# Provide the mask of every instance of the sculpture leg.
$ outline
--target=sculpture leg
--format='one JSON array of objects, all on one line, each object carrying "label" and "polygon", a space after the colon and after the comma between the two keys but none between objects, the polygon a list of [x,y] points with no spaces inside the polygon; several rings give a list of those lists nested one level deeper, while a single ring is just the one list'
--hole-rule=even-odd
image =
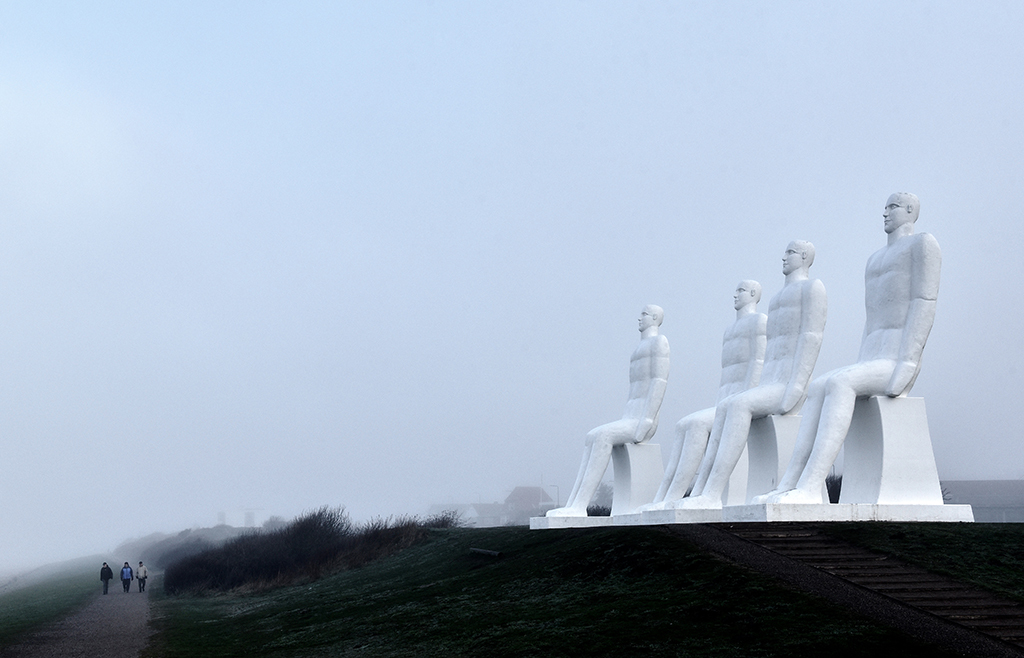
[{"label": "sculpture leg", "polygon": [[683,450],[685,438],[685,418],[678,422],[675,429],[676,435],[661,484],[652,504],[656,504],[665,500],[667,494],[676,475],[677,468]]},{"label": "sculpture leg", "polygon": [[598,487],[611,459],[612,446],[628,442],[636,428],[636,421],[622,420],[593,429],[587,435],[586,446],[577,479],[565,507],[549,510],[545,516],[586,516],[586,510]]},{"label": "sculpture leg", "polygon": [[743,452],[749,430],[752,417],[751,409],[746,404],[732,404],[729,408],[725,419],[717,455],[709,477],[701,492],[701,497],[718,499],[720,505],[721,497],[732,473]]},{"label": "sculpture leg", "polygon": [[774,501],[779,494],[794,489],[805,467],[814,445],[817,430],[824,400],[828,374],[813,381],[810,385],[807,398],[801,410],[802,416],[793,453],[785,471],[776,488],[764,494],[752,498],[752,504],[763,504]]},{"label": "sculpture leg", "polygon": [[[812,448],[796,484],[792,490],[781,493],[773,498],[773,502],[786,503],[821,503],[821,493],[825,479],[840,450],[849,430],[857,397],[885,387],[892,373],[892,362],[880,360],[856,364],[833,372],[825,377],[823,396]],[[800,430],[802,435],[805,429],[802,423]]]},{"label": "sculpture leg", "polygon": [[565,507],[569,508],[573,507],[576,499],[588,465],[592,448],[592,444],[588,442],[585,447],[581,463],[573,488],[570,493]]},{"label": "sculpture leg", "polygon": [[[703,484],[698,480],[690,496],[677,502],[676,507],[683,509],[722,509],[722,495],[745,447],[752,418],[766,416],[777,407],[785,391],[785,384],[769,384],[759,386],[729,397],[719,403],[716,412],[715,423],[701,470],[708,468],[708,474]],[[712,456],[712,445],[717,439],[717,452]]]},{"label": "sculpture leg", "polygon": [[826,390],[813,447],[797,483],[794,489],[819,497],[826,477],[840,450],[849,430],[858,393],[840,376],[829,379]]},{"label": "sculpture leg", "polygon": [[693,483],[699,467],[705,454],[714,419],[715,409],[711,408],[691,414],[678,422],[676,426],[676,437],[668,467],[654,502],[638,508],[642,511],[651,510],[668,509],[668,504],[685,496]]},{"label": "sculpture leg", "polygon": [[727,404],[724,400],[716,409],[712,427],[703,456],[700,462],[696,478],[693,484],[690,496],[697,496],[701,494],[710,475],[716,458],[721,439],[727,411]]},{"label": "sculpture leg", "polygon": [[694,483],[696,475],[706,453],[714,421],[714,409],[708,409],[688,417],[690,421],[685,428],[682,452],[676,470],[673,480],[668,489],[665,500],[676,500],[683,497]]}]

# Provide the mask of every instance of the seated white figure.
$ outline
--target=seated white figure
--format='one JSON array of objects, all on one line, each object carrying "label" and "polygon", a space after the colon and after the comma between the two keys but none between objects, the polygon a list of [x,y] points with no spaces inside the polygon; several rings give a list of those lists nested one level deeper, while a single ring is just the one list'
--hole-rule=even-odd
[{"label": "seated white figure", "polygon": [[819,491],[848,433],[857,398],[873,396],[903,397],[911,389],[919,373],[922,353],[934,319],[942,256],[937,241],[929,233],[914,234],[914,225],[919,215],[919,203],[915,194],[897,193],[889,197],[883,215],[888,244],[868,258],[865,274],[866,322],[857,363],[828,373],[811,383],[791,461],[776,490],[754,499],[754,503],[820,503]]},{"label": "seated white figure", "polygon": [[[718,402],[731,395],[755,387],[759,382],[765,354],[767,315],[757,312],[757,305],[761,297],[761,286],[757,281],[745,280],[738,283],[733,297],[736,320],[725,330],[721,357],[722,367]],[[676,436],[662,483],[652,503],[641,507],[639,511],[666,509],[666,505],[683,497],[689,490],[697,474],[698,468],[704,456],[714,421],[716,408],[712,407],[689,414],[678,422],[675,429]]]},{"label": "seated white figure", "polygon": [[648,441],[657,429],[658,415],[665,393],[669,371],[669,345],[667,339],[658,332],[663,320],[663,311],[659,306],[647,305],[639,318],[640,343],[631,356],[629,373],[630,381],[629,397],[622,419],[594,428],[587,434],[584,454],[577,478],[565,507],[549,510],[545,516],[586,516],[588,506],[596,491],[607,468],[614,446]]},{"label": "seated white figure", "polygon": [[666,506],[681,509],[721,509],[724,490],[746,444],[752,420],[770,415],[795,413],[802,403],[820,348],[827,312],[827,299],[823,283],[809,279],[808,270],[814,259],[814,246],[807,241],[795,241],[789,244],[783,259],[784,288],[770,300],[766,327],[767,343],[760,383],[755,387],[727,397],[718,404],[712,431],[691,495]]}]

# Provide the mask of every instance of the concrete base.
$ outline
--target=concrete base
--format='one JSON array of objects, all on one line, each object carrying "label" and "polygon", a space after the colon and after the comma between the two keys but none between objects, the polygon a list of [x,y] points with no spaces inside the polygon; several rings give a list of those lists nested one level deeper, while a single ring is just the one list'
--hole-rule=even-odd
[{"label": "concrete base", "polygon": [[615,515],[611,517],[612,521],[612,525],[619,526],[627,526],[642,525],[644,524],[641,513],[631,513],[627,514]]},{"label": "concrete base", "polygon": [[974,522],[971,505],[896,505],[874,504],[780,504],[770,503],[765,505],[747,505],[724,508],[722,516],[722,522],[768,522],[781,521],[804,522],[882,521],[899,522]]},{"label": "concrete base", "polygon": [[844,446],[844,471],[839,503],[893,505],[942,505],[943,501],[931,442],[923,398],[903,398],[871,397],[857,400],[850,428]]},{"label": "concrete base", "polygon": [[545,529],[577,528],[586,527],[605,527],[613,525],[611,517],[607,516],[554,517],[543,517],[531,517],[530,522],[530,530]]},{"label": "concrete base", "polygon": [[774,415],[751,420],[746,449],[749,462],[747,469],[747,478],[743,496],[730,496],[727,506],[748,504],[753,497],[774,490],[790,462],[802,416],[793,414],[788,416]]},{"label": "concrete base", "polygon": [[659,488],[664,472],[660,445],[649,443],[627,444],[615,446],[612,451],[614,482],[613,500],[611,512],[613,516],[632,513],[639,506],[652,502]]},{"label": "concrete base", "polygon": [[889,522],[974,522],[972,506],[959,504],[923,505],[841,504],[776,504],[729,506],[721,510],[658,510],[612,517],[533,517],[530,522],[530,529],[550,529],[580,527],[605,527],[609,526],[760,522],[845,522],[866,521]]},{"label": "concrete base", "polygon": [[705,509],[671,509],[669,510],[655,510],[642,512],[642,520],[644,525],[680,524],[693,523],[717,523],[723,521],[723,510]]}]

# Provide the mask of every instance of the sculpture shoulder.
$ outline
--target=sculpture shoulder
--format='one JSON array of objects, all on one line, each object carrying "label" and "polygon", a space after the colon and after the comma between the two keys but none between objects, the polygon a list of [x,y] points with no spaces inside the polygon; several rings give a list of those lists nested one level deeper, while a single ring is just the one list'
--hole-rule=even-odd
[{"label": "sculpture shoulder", "polygon": [[667,338],[663,335],[659,334],[654,336],[650,336],[641,340],[634,353],[634,357],[651,356],[667,356],[669,352],[669,344]]},{"label": "sculpture shoulder", "polygon": [[762,313],[753,313],[744,316],[735,321],[735,322],[726,333],[726,337],[753,334],[764,334],[766,330],[767,320],[767,316]]},{"label": "sculpture shoulder", "polygon": [[803,293],[811,302],[824,302],[827,297],[826,289],[820,279],[815,279],[804,282],[803,287]]},{"label": "sculpture shoulder", "polygon": [[912,248],[916,255],[923,257],[927,260],[941,260],[941,251],[938,243],[935,237],[928,233],[919,233],[909,236],[913,239]]}]

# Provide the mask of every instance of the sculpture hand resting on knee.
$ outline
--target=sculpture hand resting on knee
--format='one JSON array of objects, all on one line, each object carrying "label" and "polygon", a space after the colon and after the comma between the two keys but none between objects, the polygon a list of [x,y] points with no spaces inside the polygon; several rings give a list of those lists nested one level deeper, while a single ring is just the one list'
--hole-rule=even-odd
[{"label": "sculpture hand resting on knee", "polygon": [[[717,402],[721,401],[731,395],[752,388],[759,383],[765,353],[767,315],[757,312],[757,305],[761,297],[761,286],[757,281],[745,280],[738,284],[733,297],[737,320],[723,333],[722,370]],[[676,424],[676,437],[662,483],[653,502],[640,508],[640,511],[666,509],[669,504],[683,497],[692,485],[705,452],[714,421],[715,406],[689,414]]]},{"label": "sculpture hand resting on knee", "polygon": [[828,373],[812,382],[792,458],[777,490],[759,498],[754,502],[818,503],[822,483],[835,460],[849,430],[857,397],[877,396],[900,397],[909,392],[919,373],[922,353],[934,319],[942,256],[937,241],[929,233],[914,234],[914,225],[919,215],[919,203],[915,194],[895,193],[889,197],[883,213],[887,244],[868,258],[865,274],[866,322],[857,363]]},{"label": "sculpture hand resting on knee", "polygon": [[671,508],[690,509],[721,509],[724,490],[745,446],[752,420],[774,414],[792,414],[800,408],[819,352],[827,313],[827,299],[823,283],[809,279],[808,270],[814,259],[814,246],[807,241],[793,241],[787,248],[783,261],[785,287],[770,300],[766,331],[767,345],[759,386],[732,395],[719,402],[707,448],[690,496],[666,505]]},{"label": "sculpture hand resting on knee", "polygon": [[613,446],[629,443],[639,443],[649,440],[657,430],[658,416],[666,388],[669,369],[669,347],[667,339],[658,332],[663,319],[663,311],[659,306],[650,305],[645,307],[639,319],[640,343],[631,356],[630,367],[630,391],[624,414],[620,420],[597,427],[588,433],[580,470],[566,506],[548,511],[546,516],[586,516],[588,506],[599,485],[610,460]]}]

